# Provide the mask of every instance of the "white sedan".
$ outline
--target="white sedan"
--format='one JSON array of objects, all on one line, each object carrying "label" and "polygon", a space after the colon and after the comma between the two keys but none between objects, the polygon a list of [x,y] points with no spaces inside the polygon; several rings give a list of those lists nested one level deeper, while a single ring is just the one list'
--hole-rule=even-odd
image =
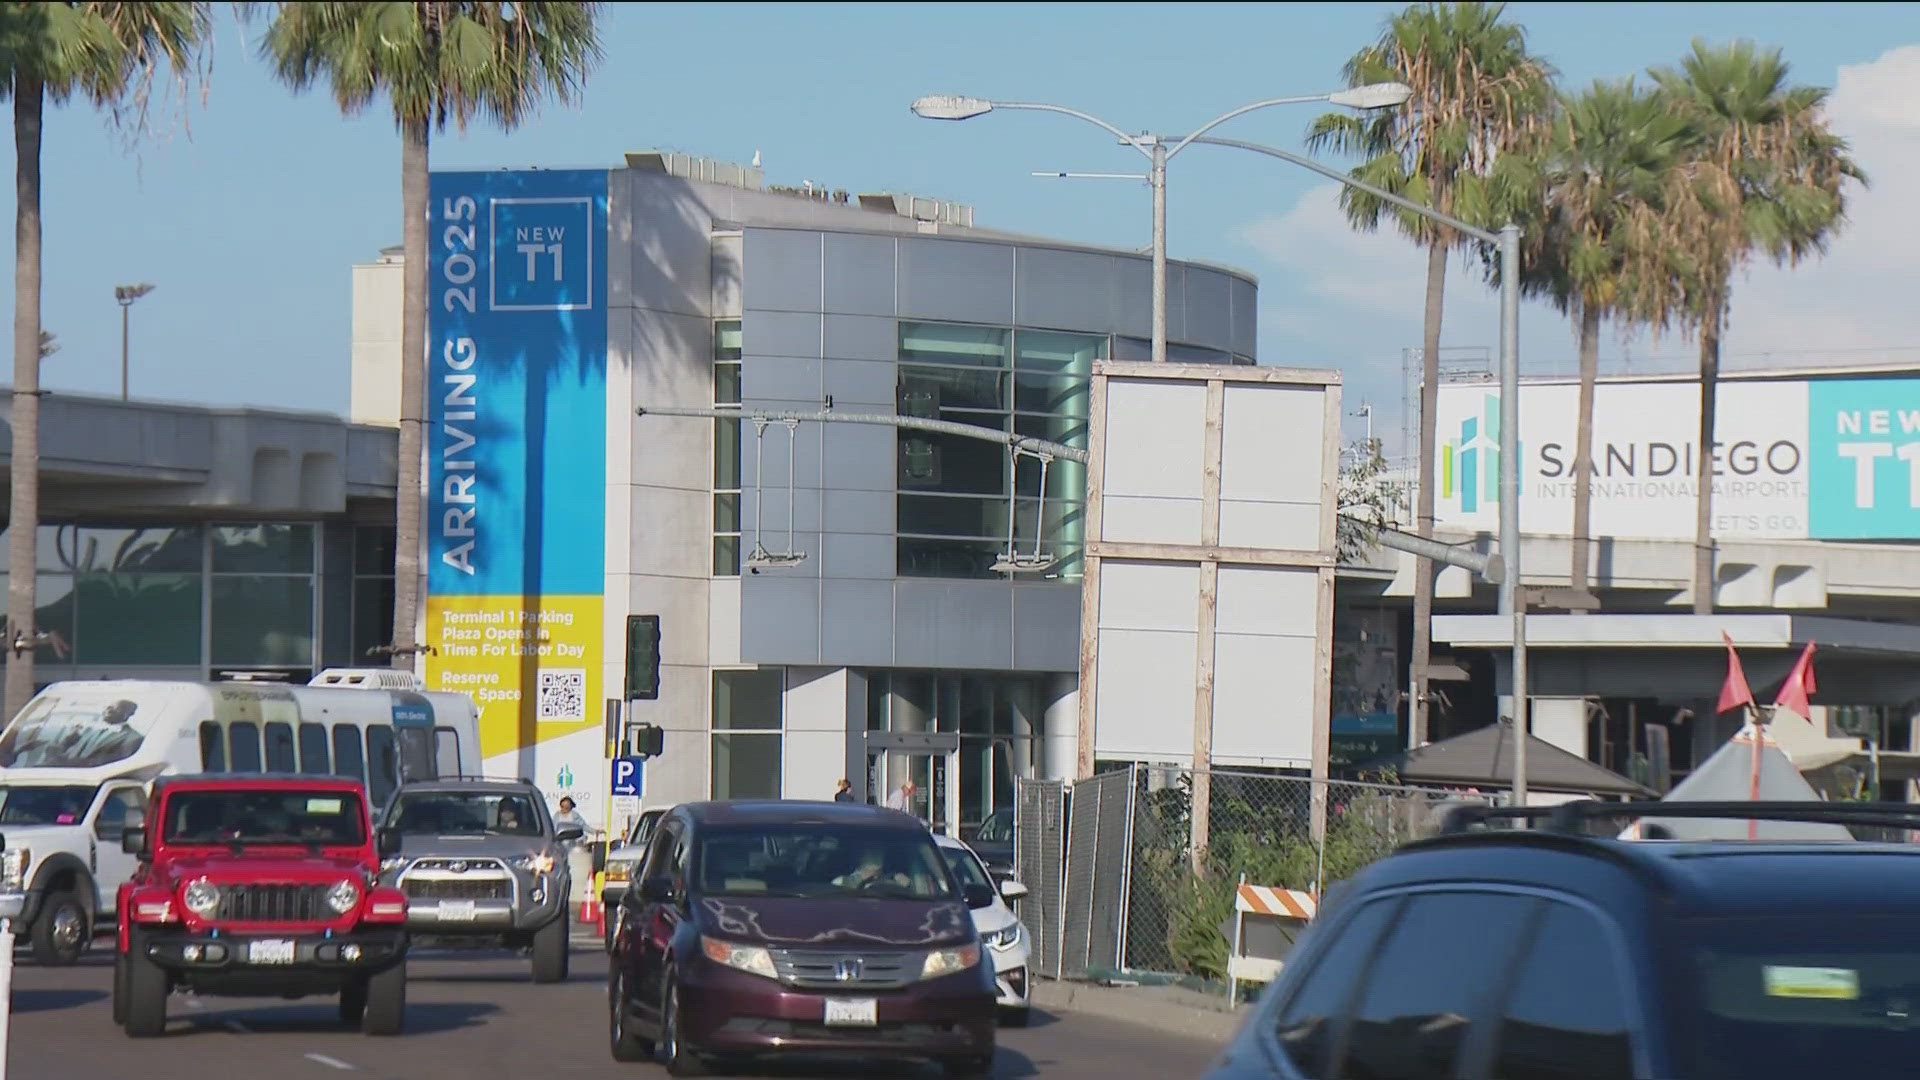
[{"label": "white sedan", "polygon": [[[1010,1026],[1026,1026],[1030,1013],[1029,948],[1026,931],[1008,904],[1027,895],[1028,889],[1017,881],[1008,880],[1000,883],[992,905],[971,911],[978,933],[993,959],[1003,1022]],[[964,842],[936,833],[935,840],[958,882],[993,887],[992,879],[978,857]]]}]

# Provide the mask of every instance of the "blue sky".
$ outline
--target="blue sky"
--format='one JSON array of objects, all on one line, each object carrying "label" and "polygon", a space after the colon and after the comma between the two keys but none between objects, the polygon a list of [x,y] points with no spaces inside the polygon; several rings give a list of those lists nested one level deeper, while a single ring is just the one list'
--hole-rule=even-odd
[{"label": "blue sky", "polygon": [[[922,193],[971,203],[981,225],[1125,248],[1147,243],[1146,189],[1126,181],[1034,180],[1031,170],[1133,171],[1138,157],[1067,117],[1009,112],[951,125],[915,119],[906,105],[923,92],[956,92],[1075,105],[1129,129],[1178,131],[1249,100],[1336,88],[1341,64],[1398,4],[610,5],[603,30],[607,57],[578,104],[552,107],[511,135],[480,127],[436,144],[437,166],[615,165],[626,150],[665,148],[743,162],[761,151],[769,182]],[[188,124],[127,154],[85,106],[55,110],[45,130],[45,325],[64,346],[45,368],[53,390],[118,393],[119,327],[111,291],[117,282],[153,281],[159,288],[134,311],[135,395],[210,403],[345,411],[349,362],[349,267],[399,239],[399,154],[390,114],[343,119],[326,94],[296,97],[273,82],[240,26],[221,22],[208,101],[184,109]],[[1785,48],[1801,81],[1841,87],[1833,111],[1878,182],[1854,207],[1855,228],[1824,265],[1790,274],[1756,272],[1751,301],[1735,292],[1734,360],[1920,358],[1920,316],[1884,271],[1907,264],[1897,237],[1920,235],[1920,217],[1903,205],[1920,151],[1920,4],[1512,4],[1509,12],[1572,86],[1674,60],[1693,38],[1748,37]],[[1169,218],[1173,255],[1238,265],[1261,278],[1261,361],[1345,370],[1350,407],[1373,400],[1383,430],[1398,422],[1402,348],[1419,344],[1421,258],[1397,237],[1349,235],[1321,179],[1267,158],[1196,146],[1173,163]],[[1494,306],[1470,277],[1454,274],[1446,345],[1492,346]],[[1522,342],[1530,370],[1565,370],[1573,348],[1563,321],[1546,310],[1528,311]],[[1231,122],[1220,134],[1298,149],[1313,108],[1274,109]],[[1635,355],[1684,353],[1686,342],[1631,343]]]}]

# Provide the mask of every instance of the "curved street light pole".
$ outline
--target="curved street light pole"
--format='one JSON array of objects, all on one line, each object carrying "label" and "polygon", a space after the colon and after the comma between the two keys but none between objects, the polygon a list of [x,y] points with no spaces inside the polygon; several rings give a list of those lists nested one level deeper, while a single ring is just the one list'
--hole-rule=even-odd
[{"label": "curved street light pole", "polygon": [[1499,611],[1512,619],[1511,681],[1514,758],[1513,796],[1515,804],[1524,806],[1527,795],[1526,763],[1529,726],[1525,599],[1519,586],[1521,571],[1519,505],[1518,382],[1519,228],[1511,223],[1493,233],[1364,181],[1306,157],[1286,150],[1238,140],[1204,137],[1198,132],[1186,138],[1180,145],[1196,142],[1244,150],[1281,159],[1445,225],[1475,239],[1498,246],[1501,274],[1500,360],[1500,420],[1498,478],[1499,502],[1499,553],[1505,563],[1499,586]]},{"label": "curved street light pole", "polygon": [[1059,105],[1033,102],[1007,102],[948,95],[923,97],[914,103],[913,111],[924,118],[960,121],[1001,109],[1049,112],[1073,117],[1102,128],[1145,156],[1149,162],[1148,182],[1153,196],[1151,360],[1165,363],[1167,344],[1167,286],[1166,167],[1169,160],[1212,128],[1252,111],[1280,105],[1327,102],[1363,109],[1389,108],[1406,102],[1412,91],[1399,83],[1371,84],[1337,92],[1268,99],[1237,107],[1207,122],[1169,149],[1165,138],[1150,135],[1130,136],[1115,125],[1089,113]]}]

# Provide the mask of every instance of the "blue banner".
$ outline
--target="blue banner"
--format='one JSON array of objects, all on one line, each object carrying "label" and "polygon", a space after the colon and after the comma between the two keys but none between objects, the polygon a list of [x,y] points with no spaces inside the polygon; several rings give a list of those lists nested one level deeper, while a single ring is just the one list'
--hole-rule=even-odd
[{"label": "blue banner", "polygon": [[1809,420],[1810,536],[1821,539],[1879,539],[1920,537],[1920,379],[1835,379],[1809,383]]},{"label": "blue banner", "polygon": [[428,417],[429,494],[427,520],[430,594],[478,596],[601,595],[604,579],[607,319],[606,302],[607,179],[604,170],[434,173],[431,188]]}]

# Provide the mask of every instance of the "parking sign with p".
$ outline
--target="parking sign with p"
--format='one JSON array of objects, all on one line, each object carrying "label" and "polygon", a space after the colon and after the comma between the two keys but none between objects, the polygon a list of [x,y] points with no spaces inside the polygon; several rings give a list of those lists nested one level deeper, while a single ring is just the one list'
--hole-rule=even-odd
[{"label": "parking sign with p", "polygon": [[615,796],[627,796],[638,797],[643,794],[644,759],[640,758],[623,757],[614,759],[611,763],[611,794]]}]

